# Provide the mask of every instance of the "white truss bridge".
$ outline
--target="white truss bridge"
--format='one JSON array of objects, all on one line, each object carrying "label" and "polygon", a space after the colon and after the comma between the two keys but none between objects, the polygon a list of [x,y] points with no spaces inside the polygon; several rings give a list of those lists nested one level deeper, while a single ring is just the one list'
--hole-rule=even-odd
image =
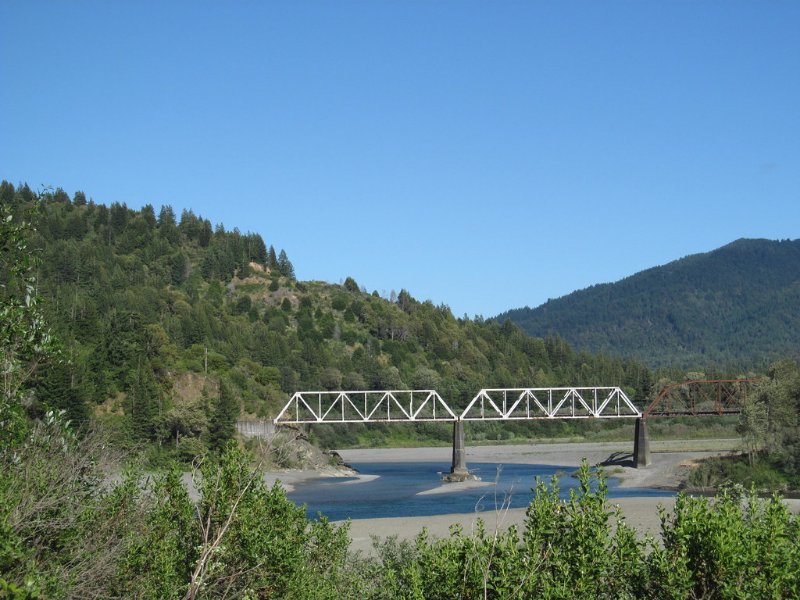
[{"label": "white truss bridge", "polygon": [[473,399],[459,417],[461,421],[566,419],[597,418],[632,418],[641,417],[641,413],[619,387],[561,387],[559,388],[517,388],[483,389]]},{"label": "white truss bridge", "polygon": [[336,423],[405,422],[415,422],[436,421],[451,422],[459,419],[435,390],[384,390],[382,391],[328,391],[296,392],[275,419],[275,424]]},{"label": "white truss bridge", "polygon": [[274,420],[276,424],[402,422],[439,422],[603,418],[639,418],[642,414],[619,387],[559,387],[554,388],[504,388],[480,390],[460,415],[456,414],[435,390],[330,391],[296,392]]}]

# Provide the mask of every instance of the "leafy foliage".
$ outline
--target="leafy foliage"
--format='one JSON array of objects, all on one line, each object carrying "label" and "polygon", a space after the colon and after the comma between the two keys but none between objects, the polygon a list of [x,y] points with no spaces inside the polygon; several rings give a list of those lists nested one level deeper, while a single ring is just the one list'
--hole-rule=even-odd
[{"label": "leafy foliage", "polygon": [[[9,203],[2,202],[0,206],[0,427],[0,448],[24,436],[25,424],[21,410],[24,387],[34,374],[40,362],[54,356],[55,350],[49,329],[45,325],[36,289],[35,260],[28,247],[29,237],[34,232],[30,221],[24,219],[21,211],[14,211]],[[32,214],[38,207],[32,197],[27,210]],[[7,196],[9,192],[7,186],[1,185],[0,195]],[[27,197],[24,189],[20,196]]]},{"label": "leafy foliage", "polygon": [[663,547],[656,547],[647,560],[650,571],[650,592],[653,598],[778,598],[796,597],[800,590],[800,547],[798,543],[799,523],[796,517],[791,517],[786,507],[777,496],[764,502],[751,492],[743,506],[741,494],[725,490],[714,500],[679,495],[672,516],[662,512],[662,533]]},{"label": "leafy foliage", "polygon": [[372,566],[362,569],[373,578],[369,598],[473,598],[527,599],[619,598],[780,598],[797,596],[800,549],[797,539],[798,521],[778,498],[764,501],[751,494],[743,505],[741,494],[726,492],[714,499],[679,496],[672,514],[662,510],[661,540],[639,539],[615,507],[608,505],[603,474],[593,475],[585,464],[579,471],[580,487],[566,500],[561,500],[556,479],[548,486],[538,481],[521,533],[513,527],[506,531],[487,532],[482,523],[471,536],[454,526],[449,537],[433,541],[423,532],[412,546],[391,540],[377,544],[379,556]]},{"label": "leafy foliage", "polygon": [[12,461],[7,454],[0,473],[0,580],[8,589],[18,589],[17,597],[100,597],[107,598],[148,597],[187,597],[331,598],[345,590],[347,527],[336,527],[324,521],[308,522],[304,509],[289,501],[280,487],[267,488],[245,454],[231,446],[217,462],[209,459],[202,463],[197,509],[177,471],[146,479],[136,469],[127,472],[120,483],[109,487],[95,461],[100,457],[104,443],[95,433],[78,440],[60,418],[52,414],[31,433]]},{"label": "leafy foliage", "polygon": [[607,500],[603,473],[593,474],[584,463],[579,473],[580,488],[562,501],[556,479],[548,486],[538,482],[522,530],[488,531],[481,524],[473,534],[454,526],[449,537],[431,540],[424,531],[413,544],[382,541],[375,559],[347,555],[347,527],[306,519],[305,511],[288,500],[279,486],[267,488],[246,454],[230,445],[217,461],[205,459],[195,477],[199,495],[194,502],[175,471],[147,479],[133,469],[117,484],[104,483],[96,462],[104,443],[94,434],[78,440],[55,414],[48,416],[16,450],[16,459],[4,454],[0,476],[0,587],[14,597],[130,597],[134,589],[140,597],[347,598],[696,598],[795,597],[800,589],[800,525],[777,497],[766,501],[729,490],[714,499],[679,496],[672,513],[663,512],[661,540],[639,539]]}]

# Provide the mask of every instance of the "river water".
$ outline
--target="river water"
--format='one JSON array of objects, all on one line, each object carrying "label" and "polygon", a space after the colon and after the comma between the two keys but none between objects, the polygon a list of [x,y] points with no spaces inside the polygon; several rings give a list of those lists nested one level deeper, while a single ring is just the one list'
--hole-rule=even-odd
[{"label": "river water", "polygon": [[[297,484],[295,488],[288,496],[297,503],[306,503],[308,516],[314,519],[320,513],[333,520],[432,515],[492,511],[505,505],[515,509],[527,506],[533,497],[532,490],[537,476],[549,483],[552,476],[558,473],[561,496],[567,498],[571,489],[579,484],[570,474],[575,471],[575,467],[564,467],[524,464],[470,463],[470,472],[478,476],[485,482],[492,482],[490,486],[474,487],[457,483],[445,484],[448,491],[437,493],[424,493],[442,487],[441,474],[449,472],[450,462],[408,462],[374,463],[370,462],[351,465],[366,479],[352,478],[320,478]],[[671,492],[653,489],[621,488],[616,478],[608,478],[609,498],[632,496],[672,496]]]}]

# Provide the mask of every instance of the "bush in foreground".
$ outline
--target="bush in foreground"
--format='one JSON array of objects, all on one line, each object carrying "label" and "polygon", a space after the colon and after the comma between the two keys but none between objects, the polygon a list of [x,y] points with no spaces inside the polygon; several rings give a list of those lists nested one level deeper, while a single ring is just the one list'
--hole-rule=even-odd
[{"label": "bush in foreground", "polygon": [[102,597],[107,598],[370,598],[374,599],[529,598],[800,598],[800,526],[778,497],[765,500],[727,490],[714,499],[678,496],[673,512],[663,512],[661,540],[639,539],[608,500],[604,477],[584,464],[579,473],[580,487],[562,500],[557,483],[538,482],[522,530],[488,531],[481,525],[470,535],[455,526],[448,538],[433,540],[424,532],[413,542],[382,541],[376,559],[349,555],[347,528],[307,519],[304,508],[295,506],[278,485],[268,489],[248,455],[232,444],[218,461],[208,459],[197,468],[198,500],[194,503],[177,471],[150,478],[131,470],[115,486],[103,481],[97,465],[104,449],[92,435],[79,441],[52,414],[12,452],[3,452],[0,476],[0,598]]},{"label": "bush in foreground", "polygon": [[102,442],[92,436],[79,440],[52,414],[32,431],[27,441],[0,457],[0,597],[27,598],[93,597],[98,598],[331,598],[343,595],[350,586],[344,577],[348,542],[347,528],[307,519],[304,509],[289,501],[279,486],[269,488],[251,466],[250,458],[235,445],[229,446],[218,461],[207,460],[199,467],[197,504],[193,503],[179,473],[175,471],[149,478],[134,470],[125,473],[121,481],[113,485],[104,480],[97,465],[103,451]]},{"label": "bush in foreground", "polygon": [[592,474],[585,463],[579,473],[580,489],[572,491],[568,500],[561,500],[556,479],[549,487],[538,481],[521,534],[513,527],[503,532],[487,532],[482,525],[470,536],[455,526],[449,538],[431,541],[424,532],[413,544],[389,540],[378,545],[379,553],[371,572],[378,574],[372,598],[442,599],[456,598],[551,599],[594,598],[613,599],[636,598],[668,599],[723,598],[800,598],[800,526],[778,497],[765,500],[728,490],[713,499],[678,496],[673,513],[662,512],[662,533],[660,542],[648,537],[641,541],[607,499],[607,490],[602,473]]}]

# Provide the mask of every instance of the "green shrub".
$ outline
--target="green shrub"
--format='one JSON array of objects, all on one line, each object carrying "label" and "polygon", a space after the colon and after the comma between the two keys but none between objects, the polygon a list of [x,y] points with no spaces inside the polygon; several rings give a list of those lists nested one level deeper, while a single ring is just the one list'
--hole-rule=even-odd
[{"label": "green shrub", "polygon": [[537,482],[521,535],[514,526],[505,531],[487,532],[482,523],[469,536],[459,527],[452,527],[450,537],[432,541],[424,531],[412,546],[391,540],[376,545],[378,558],[360,571],[372,598],[422,598],[426,599],[473,598],[524,599],[621,598],[682,599],[705,598],[795,598],[800,594],[800,532],[797,519],[791,516],[779,498],[763,501],[752,494],[743,503],[742,494],[727,490],[715,499],[678,496],[673,514],[662,511],[662,543],[649,537],[640,541],[618,512],[609,505],[603,473],[592,474],[585,463],[579,471],[579,487],[563,501],[555,477],[550,486]]}]

